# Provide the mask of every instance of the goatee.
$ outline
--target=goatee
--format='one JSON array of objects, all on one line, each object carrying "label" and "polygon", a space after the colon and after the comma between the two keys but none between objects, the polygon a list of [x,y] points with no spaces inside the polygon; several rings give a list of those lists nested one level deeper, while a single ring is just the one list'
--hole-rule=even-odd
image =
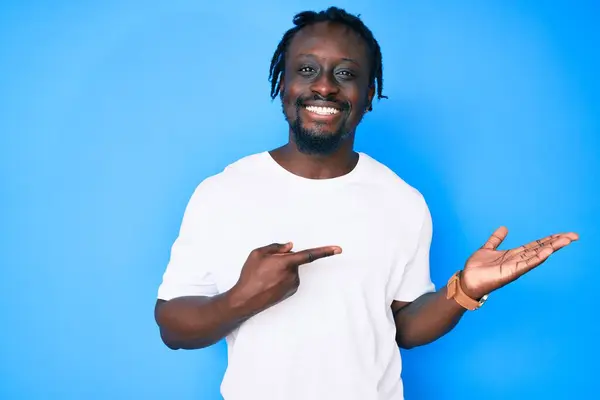
[{"label": "goatee", "polygon": [[[297,149],[302,153],[310,155],[328,155],[333,153],[339,149],[342,144],[351,134],[345,128],[346,117],[343,117],[338,129],[334,132],[325,131],[326,124],[322,123],[316,123],[317,128],[311,129],[305,128],[300,117],[300,112],[304,102],[300,98],[296,102],[296,116],[295,120],[290,121],[286,115]],[[344,112],[347,106],[343,105],[340,112]],[[318,128],[320,124],[324,129]]]}]

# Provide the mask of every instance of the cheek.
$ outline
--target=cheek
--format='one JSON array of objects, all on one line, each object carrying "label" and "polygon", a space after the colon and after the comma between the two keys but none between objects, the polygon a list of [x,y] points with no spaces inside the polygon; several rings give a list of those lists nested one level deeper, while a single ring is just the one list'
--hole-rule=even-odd
[{"label": "cheek", "polygon": [[294,102],[290,93],[286,91],[285,93],[284,91],[281,97],[282,102],[287,110]]},{"label": "cheek", "polygon": [[368,97],[366,96],[363,97],[355,96],[355,100],[352,103],[352,110],[351,114],[350,119],[354,122],[360,121],[364,114],[367,107],[368,101]]},{"label": "cheek", "polygon": [[283,105],[287,108],[288,105],[292,102],[291,97],[290,90],[286,88],[290,87],[288,83],[286,81],[286,85],[281,88],[280,91],[280,98],[282,102]]},{"label": "cheek", "polygon": [[294,105],[294,101],[289,94],[285,93],[281,96],[281,99],[283,110],[288,119],[295,119],[296,117],[296,108]]},{"label": "cheek", "polygon": [[282,91],[281,100],[285,113],[288,117],[295,118],[297,113],[296,103],[299,96],[299,92],[292,90],[289,89]]}]

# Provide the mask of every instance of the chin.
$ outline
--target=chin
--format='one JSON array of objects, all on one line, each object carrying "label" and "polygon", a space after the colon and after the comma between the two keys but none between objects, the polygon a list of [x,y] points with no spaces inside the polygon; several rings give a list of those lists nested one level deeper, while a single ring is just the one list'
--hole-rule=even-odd
[{"label": "chin", "polygon": [[300,130],[304,135],[315,137],[320,137],[324,138],[338,136],[344,136],[339,130],[337,131],[329,129],[322,129],[321,127],[317,127],[303,126]]},{"label": "chin", "polygon": [[305,154],[318,155],[326,155],[331,154],[338,150],[345,140],[350,135],[340,128],[336,131],[328,129],[326,130],[321,127],[315,127],[310,125],[306,125],[299,123],[291,125],[294,140],[299,151]]},{"label": "chin", "polygon": [[309,132],[314,135],[319,136],[344,135],[343,134],[346,130],[344,124],[341,122],[331,123],[319,121],[306,120],[302,118],[296,118],[296,125],[300,126],[302,131]]}]

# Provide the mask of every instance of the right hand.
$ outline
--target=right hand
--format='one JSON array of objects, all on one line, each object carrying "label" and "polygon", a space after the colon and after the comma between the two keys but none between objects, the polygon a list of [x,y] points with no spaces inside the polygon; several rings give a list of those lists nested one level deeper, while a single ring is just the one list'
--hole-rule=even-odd
[{"label": "right hand", "polygon": [[300,283],[298,271],[298,266],[326,257],[341,253],[342,249],[338,246],[329,246],[309,249],[297,252],[290,251],[294,245],[290,242],[283,244],[275,243],[253,250],[248,257],[241,271],[240,278],[233,289],[239,294],[245,303],[255,310],[263,310],[293,295],[297,290]]}]

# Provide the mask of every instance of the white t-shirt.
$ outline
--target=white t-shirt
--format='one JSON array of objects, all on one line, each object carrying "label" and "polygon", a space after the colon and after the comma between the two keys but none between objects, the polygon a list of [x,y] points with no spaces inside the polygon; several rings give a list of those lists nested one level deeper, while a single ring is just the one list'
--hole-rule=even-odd
[{"label": "white t-shirt", "polygon": [[251,250],[276,242],[294,242],[294,251],[336,244],[343,249],[342,254],[317,260],[299,268],[300,284],[298,291],[289,298],[249,319],[227,337],[228,365],[221,387],[224,400],[398,400],[403,398],[400,354],[395,339],[395,325],[391,309],[392,300],[411,302],[426,292],[434,291],[429,269],[429,253],[432,236],[431,214],[422,195],[385,166],[362,152],[358,164],[349,174],[331,179],[307,179],[293,174],[280,166],[267,151],[245,157],[231,164],[220,173],[205,179],[196,189],[185,212],[180,232],[172,247],[171,257],[158,292],[158,298],[166,300],[181,296],[210,296],[229,290],[237,281],[241,269]]}]

